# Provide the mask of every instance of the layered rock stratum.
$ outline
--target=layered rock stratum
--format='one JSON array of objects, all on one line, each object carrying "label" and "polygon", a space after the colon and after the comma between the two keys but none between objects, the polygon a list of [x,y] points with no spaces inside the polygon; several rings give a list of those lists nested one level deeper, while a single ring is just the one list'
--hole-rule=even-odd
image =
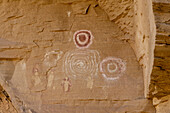
[{"label": "layered rock stratum", "polygon": [[169,20],[170,14],[170,1],[168,0],[153,0],[153,9],[155,17],[156,23],[157,33],[156,38],[156,42],[154,54],[154,63],[153,70],[151,75],[150,94],[150,98],[153,98],[153,105],[155,106],[157,113],[166,113],[170,112],[170,75],[170,51],[170,18]]}]

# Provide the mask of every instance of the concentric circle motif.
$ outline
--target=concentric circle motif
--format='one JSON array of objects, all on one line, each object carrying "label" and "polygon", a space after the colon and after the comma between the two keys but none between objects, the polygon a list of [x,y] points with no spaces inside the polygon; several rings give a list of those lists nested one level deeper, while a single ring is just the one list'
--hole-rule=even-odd
[{"label": "concentric circle motif", "polygon": [[67,76],[82,76],[80,77],[85,76],[91,76],[96,75],[98,71],[98,67],[99,55],[97,51],[91,50],[74,50],[69,52],[68,51],[65,55],[64,66],[64,72],[65,72]]},{"label": "concentric circle motif", "polygon": [[76,32],[75,33],[73,39],[76,46],[76,47],[80,49],[87,48],[92,44],[92,41],[93,37],[90,31],[86,30],[80,30]]},{"label": "concentric circle motif", "polygon": [[113,57],[108,57],[104,59],[100,64],[100,70],[104,78],[108,79],[109,80],[115,80],[119,78],[124,72],[126,69],[126,64],[122,59]]}]

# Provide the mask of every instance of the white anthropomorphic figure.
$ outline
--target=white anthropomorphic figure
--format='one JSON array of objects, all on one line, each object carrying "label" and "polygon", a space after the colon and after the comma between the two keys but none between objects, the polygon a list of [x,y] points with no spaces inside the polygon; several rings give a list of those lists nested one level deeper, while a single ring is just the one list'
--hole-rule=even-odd
[{"label": "white anthropomorphic figure", "polygon": [[94,81],[92,77],[88,76],[87,81],[87,88],[92,89],[93,87],[93,83]]},{"label": "white anthropomorphic figure", "polygon": [[71,83],[68,77],[65,77],[63,80],[61,85],[63,86],[63,90],[66,92],[70,91]]},{"label": "white anthropomorphic figure", "polygon": [[34,77],[33,75],[34,83],[35,86],[39,84],[41,81],[39,77],[39,71],[38,67],[39,67],[37,63],[33,69],[33,71]]},{"label": "white anthropomorphic figure", "polygon": [[53,82],[54,76],[54,72],[52,71],[50,71],[48,78],[48,82],[47,87],[51,87]]},{"label": "white anthropomorphic figure", "polygon": [[38,68],[34,68],[33,71],[34,75],[37,76],[39,75]]}]

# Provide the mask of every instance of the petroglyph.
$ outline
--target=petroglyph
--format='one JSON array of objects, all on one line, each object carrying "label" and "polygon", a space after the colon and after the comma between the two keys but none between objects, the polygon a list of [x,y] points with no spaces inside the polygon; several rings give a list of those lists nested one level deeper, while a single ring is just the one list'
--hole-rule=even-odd
[{"label": "petroglyph", "polygon": [[94,82],[93,78],[89,76],[87,80],[87,88],[92,89],[93,87],[93,82]]},{"label": "petroglyph", "polygon": [[70,91],[71,83],[69,78],[67,77],[66,76],[63,80],[61,85],[63,86],[63,90],[66,92],[69,92]]},{"label": "petroglyph", "polygon": [[39,76],[39,65],[37,63],[33,69],[33,71],[34,77],[33,75],[34,84],[35,86],[39,84],[40,84],[41,80]]},{"label": "petroglyph", "polygon": [[68,11],[67,14],[69,18],[71,14],[71,11]]},{"label": "petroglyph", "polygon": [[26,64],[24,60],[22,62],[21,60],[20,66],[21,64],[21,69],[24,70],[26,70]]},{"label": "petroglyph", "polygon": [[65,72],[67,76],[73,76],[71,77],[76,76],[74,77],[78,76],[82,76],[80,77],[87,76],[85,77],[89,76],[92,76],[97,75],[98,69],[98,64],[100,56],[99,55],[98,51],[92,50],[81,50],[75,49],[77,50],[70,51],[65,54],[64,67],[64,72]]},{"label": "petroglyph", "polygon": [[92,43],[93,36],[92,35],[90,31],[86,30],[80,30],[76,32],[75,33],[73,37],[74,42],[77,48],[81,49],[88,48]]},{"label": "petroglyph", "polygon": [[62,56],[63,52],[59,50],[56,50],[49,52],[45,54],[44,59],[44,63],[45,65],[50,67],[55,66],[57,62]]},{"label": "petroglyph", "polygon": [[126,69],[126,64],[122,59],[113,57],[108,57],[104,59],[100,64],[100,70],[104,78],[106,78],[108,80],[114,80],[119,79],[119,78],[123,73]]},{"label": "petroglyph", "polygon": [[51,86],[53,82],[54,77],[54,73],[55,72],[51,71],[50,70],[48,78],[48,82],[47,87],[51,87]]}]

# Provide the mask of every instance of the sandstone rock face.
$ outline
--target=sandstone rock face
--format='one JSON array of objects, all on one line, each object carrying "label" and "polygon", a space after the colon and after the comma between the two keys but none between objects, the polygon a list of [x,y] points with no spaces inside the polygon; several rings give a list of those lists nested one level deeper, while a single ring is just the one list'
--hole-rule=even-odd
[{"label": "sandstone rock face", "polygon": [[135,10],[135,23],[134,27],[135,31],[135,38],[134,48],[137,58],[138,61],[143,68],[144,83],[144,87],[145,97],[148,97],[149,93],[150,77],[152,71],[154,56],[154,55],[155,37],[156,33],[154,17],[152,9],[152,1],[148,0],[142,0],[144,1],[138,0],[140,1],[136,0],[135,3],[136,3],[134,8]]},{"label": "sandstone rock face", "polygon": [[157,2],[155,1],[153,5],[154,5],[154,10],[156,22],[157,28],[156,45],[155,49],[155,53],[154,68],[152,74],[152,83],[151,90],[154,92],[158,92],[152,95],[155,96],[159,98],[165,96],[169,95],[170,93],[169,77],[170,73],[170,68],[169,64],[170,60],[170,48],[169,43],[170,45],[170,39],[169,34],[170,36],[169,19],[169,15],[170,17],[169,11],[170,13],[169,8],[170,10],[169,3],[167,2]]},{"label": "sandstone rock face", "polygon": [[153,105],[154,105],[156,109],[156,113],[168,113],[170,110],[170,106],[169,108],[170,102],[170,96],[165,96],[161,98],[158,98],[154,97],[153,100]]},{"label": "sandstone rock face", "polygon": [[10,100],[9,96],[5,90],[0,86],[0,112],[3,113],[17,113],[17,111],[13,105],[12,104]]},{"label": "sandstone rock face", "polygon": [[[154,113],[155,111],[151,101],[146,98],[150,78],[148,78],[152,68],[154,41],[154,23],[151,5],[151,1],[146,0],[142,2],[129,0],[101,0],[97,1],[93,0],[89,1],[83,0],[32,0],[28,1],[24,0],[15,0],[7,1],[3,0],[0,5],[1,25],[0,36],[0,83],[7,92],[10,98],[9,104],[13,113],[17,112],[26,113],[113,113]],[[151,15],[149,21],[147,15]],[[6,112],[12,112],[7,109]],[[147,25],[142,25],[143,22]]]},{"label": "sandstone rock face", "polygon": [[150,97],[153,98],[153,103],[155,106],[157,113],[169,113],[170,111],[170,97],[169,99],[170,91],[170,76],[169,78],[170,72],[170,44],[170,24],[169,26],[170,20],[169,21],[170,13],[170,1],[168,0],[154,0],[153,2],[153,6],[156,23],[157,31],[156,40],[156,44],[154,54],[154,65],[151,77],[150,93]]}]

